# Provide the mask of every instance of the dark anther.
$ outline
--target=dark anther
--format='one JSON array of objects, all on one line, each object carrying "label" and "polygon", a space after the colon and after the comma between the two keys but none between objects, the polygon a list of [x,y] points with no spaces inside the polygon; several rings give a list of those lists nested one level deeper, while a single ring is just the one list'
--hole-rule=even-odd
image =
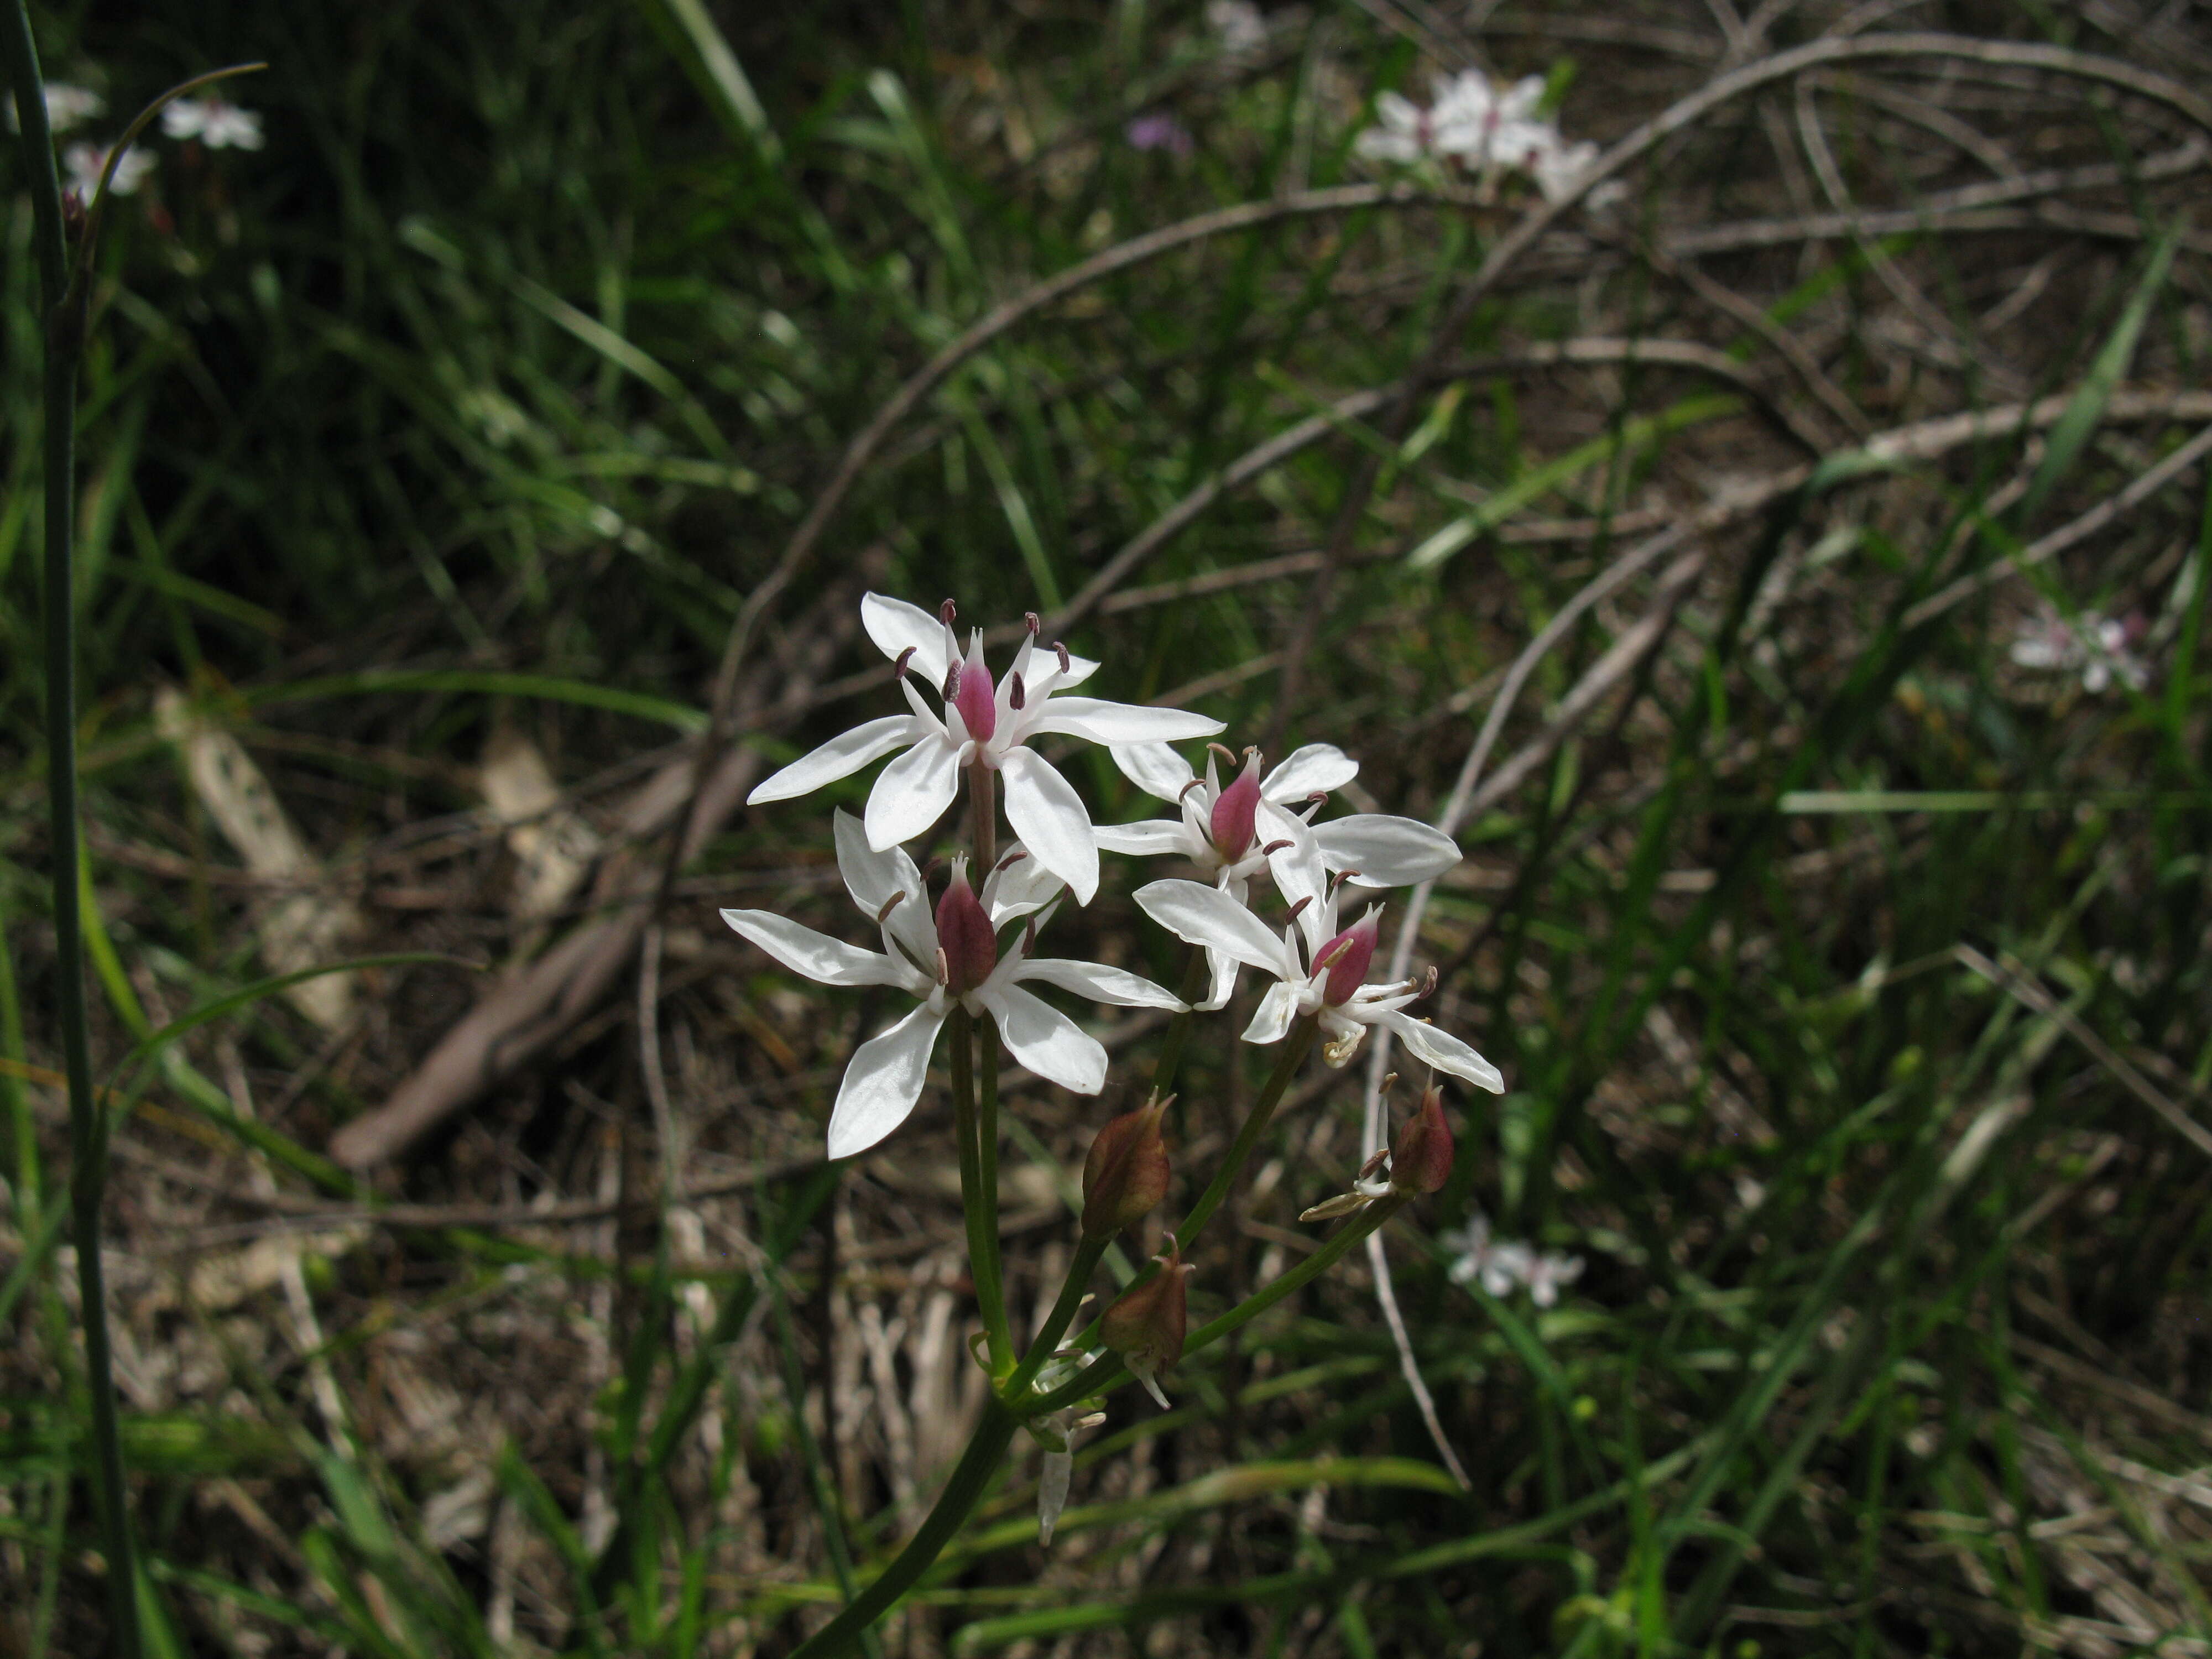
[{"label": "dark anther", "polygon": [[994,867],[994,871],[1002,872],[1011,867],[1015,864],[1028,857],[1026,850],[1018,846],[1005,854]]},{"label": "dark anther", "polygon": [[1312,895],[1308,895],[1297,900],[1289,909],[1286,919],[1294,921],[1312,902]]},{"label": "dark anther", "polygon": [[883,924],[893,908],[908,895],[902,889],[890,895],[877,912],[876,919],[879,925]]},{"label": "dark anther", "polygon": [[1031,611],[1024,613],[1028,633],[1033,637],[1041,634],[1042,629],[1041,620],[1037,613]]},{"label": "dark anther", "polygon": [[917,647],[910,646],[902,650],[895,662],[895,678],[902,677],[908,671],[909,662],[916,653]]},{"label": "dark anther", "polygon": [[1180,791],[1177,799],[1179,803],[1194,789],[1201,789],[1204,786],[1204,780],[1194,777]]},{"label": "dark anther", "polygon": [[1433,994],[1438,984],[1438,969],[1431,963],[1427,968],[1420,983],[1420,988],[1416,994],[1417,999],[1425,999]]},{"label": "dark anther", "polygon": [[1234,751],[1217,742],[1209,742],[1206,746],[1211,753],[1232,768],[1237,766],[1239,758]]},{"label": "dark anther", "polygon": [[1009,704],[1011,708],[1019,710],[1024,707],[1026,696],[1024,684],[1019,673],[1011,674],[1011,684],[1009,689]]},{"label": "dark anther", "polygon": [[1063,642],[1054,641],[1054,648],[1057,655],[1060,669],[1062,674],[1072,673],[1072,663],[1070,654]]},{"label": "dark anther", "polygon": [[[1279,852],[1293,848],[1295,844],[1292,841],[1286,838],[1274,841],[1265,845],[1261,849],[1262,855],[1271,857]],[[1307,902],[1302,899],[1301,903]]]},{"label": "dark anther", "polygon": [[941,604],[939,614],[944,624],[949,628],[957,617],[957,610],[953,600],[948,597]]},{"label": "dark anther", "polygon": [[942,692],[943,700],[948,704],[953,702],[958,696],[961,677],[961,666],[957,662],[949,665]]}]

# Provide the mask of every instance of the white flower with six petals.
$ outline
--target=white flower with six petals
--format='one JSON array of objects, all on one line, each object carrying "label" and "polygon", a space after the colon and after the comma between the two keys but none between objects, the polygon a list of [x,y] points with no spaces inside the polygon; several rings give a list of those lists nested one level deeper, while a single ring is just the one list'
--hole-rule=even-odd
[{"label": "white flower with six petals", "polygon": [[[1146,792],[1181,807],[1181,816],[1096,829],[1100,848],[1133,856],[1180,855],[1238,903],[1248,903],[1249,878],[1267,867],[1269,848],[1285,850],[1295,843],[1297,807],[1311,810],[1358,775],[1358,764],[1332,744],[1316,744],[1299,748],[1262,777],[1257,751],[1249,750],[1243,771],[1224,788],[1219,781],[1214,750],[1201,780],[1177,751],[1163,743],[1115,746],[1112,757],[1124,774]],[[1328,872],[1352,872],[1361,884],[1378,887],[1408,885],[1438,876],[1461,860],[1461,851],[1450,837],[1415,820],[1382,814],[1357,814],[1308,827]],[[1208,1000],[1198,1006],[1210,1012],[1224,1005],[1233,987],[1238,959],[1218,949],[1208,951],[1213,975]]]},{"label": "white flower with six petals", "polygon": [[[911,714],[866,721],[780,770],[750,792],[749,805],[793,798],[846,776],[896,749],[905,751],[885,768],[871,790],[864,817],[868,844],[879,852],[921,835],[951,805],[963,768],[980,765],[1004,780],[1006,819],[1038,864],[1066,882],[1079,903],[1088,904],[1098,884],[1098,845],[1087,810],[1072,786],[1029,743],[1058,733],[1109,745],[1203,738],[1221,731],[1223,724],[1201,714],[1060,696],[1089,678],[1098,665],[1055,646],[1037,666],[1036,617],[1003,679],[994,685],[975,632],[963,659],[951,627],[951,604],[936,617],[911,605],[871,592],[862,601],[863,623],[873,642],[897,663]],[[933,712],[906,676],[908,668],[939,690],[944,713]]]},{"label": "white flower with six petals", "polygon": [[1021,987],[1023,981],[1045,982],[1106,1003],[1180,1011],[1184,1006],[1173,994],[1132,973],[1096,963],[1031,957],[1028,935],[1004,957],[998,953],[994,932],[1008,921],[1044,911],[1030,927],[1047,920],[1061,881],[1016,845],[986,877],[980,896],[969,890],[963,860],[956,860],[951,883],[933,914],[920,872],[902,848],[872,848],[860,823],[840,809],[834,815],[839,868],[853,899],[883,930],[882,952],[848,945],[769,911],[725,908],[720,915],[731,927],[790,970],[826,985],[892,987],[917,998],[921,1006],[855,1050],[841,1084],[828,1130],[828,1156],[835,1160],[866,1151],[897,1128],[916,1105],[939,1031],[955,1006],[993,1019],[1012,1057],[1039,1076],[1079,1093],[1096,1094],[1105,1082],[1106,1054],[1103,1046],[1062,1012]]},{"label": "white flower with six petals", "polygon": [[1372,1025],[1389,1029],[1416,1060],[1494,1092],[1504,1092],[1504,1080],[1498,1070],[1468,1044],[1403,1011],[1430,988],[1414,981],[1369,986],[1365,981],[1379,936],[1377,904],[1349,927],[1339,927],[1337,911],[1342,883],[1331,884],[1313,833],[1294,819],[1286,819],[1293,845],[1269,860],[1278,887],[1291,905],[1291,924],[1277,937],[1258,917],[1215,886],[1175,879],[1148,884],[1133,896],[1147,915],[1188,942],[1222,951],[1274,977],[1243,1037],[1260,1045],[1280,1040],[1300,1016],[1315,1015],[1326,1038],[1323,1058],[1333,1068],[1347,1065]]}]

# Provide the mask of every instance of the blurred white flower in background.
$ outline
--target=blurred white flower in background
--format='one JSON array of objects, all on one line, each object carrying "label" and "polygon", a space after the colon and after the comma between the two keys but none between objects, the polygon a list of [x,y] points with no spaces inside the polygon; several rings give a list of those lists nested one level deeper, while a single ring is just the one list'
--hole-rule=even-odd
[{"label": "blurred white flower in background", "polygon": [[1268,29],[1263,15],[1251,0],[1209,0],[1205,11],[1206,20],[1224,54],[1238,58],[1255,53],[1266,45]]},{"label": "blurred white flower in background", "polygon": [[[45,88],[44,99],[50,130],[56,135],[64,133],[106,112],[106,99],[89,88],[64,82],[50,82]],[[10,131],[20,131],[19,118],[11,96],[5,100],[7,125]]]},{"label": "blurred white flower in background", "polygon": [[1405,167],[1427,161],[1455,165],[1487,184],[1510,172],[1530,178],[1547,199],[1558,199],[1570,191],[1598,156],[1598,147],[1588,142],[1567,143],[1555,122],[1539,113],[1547,87],[1543,78],[1531,76],[1504,88],[1476,69],[1434,81],[1432,104],[1425,109],[1393,91],[1378,94],[1375,108],[1380,125],[1360,133],[1354,148],[1364,159]]},{"label": "blurred white flower in background", "polygon": [[258,150],[264,143],[260,115],[218,98],[198,100],[180,97],[162,110],[162,128],[168,137],[179,141],[197,139],[210,149],[236,148]]},{"label": "blurred white flower in background", "polygon": [[[63,155],[68,185],[88,204],[98,189],[111,152],[105,147],[82,142],[69,145]],[[109,188],[114,195],[125,196],[134,193],[157,163],[154,154],[135,147],[118,160]]]},{"label": "blurred white flower in background", "polygon": [[1452,1282],[1464,1285],[1479,1284],[1486,1294],[1499,1299],[1526,1287],[1535,1307],[1547,1310],[1557,1304],[1562,1289],[1579,1279],[1586,1266],[1582,1257],[1558,1252],[1539,1252],[1527,1243],[1494,1237],[1488,1217],[1477,1210],[1463,1228],[1439,1231],[1437,1241],[1450,1259],[1446,1271]]},{"label": "blurred white flower in background", "polygon": [[2041,612],[2024,624],[2010,646],[2009,655],[2014,665],[2033,670],[2078,672],[2083,690],[2094,695],[2102,693],[2116,681],[2137,692],[2149,684],[2150,670],[2134,648],[2147,631],[2140,616],[2121,620],[2084,610],[2071,622],[2046,605]]}]

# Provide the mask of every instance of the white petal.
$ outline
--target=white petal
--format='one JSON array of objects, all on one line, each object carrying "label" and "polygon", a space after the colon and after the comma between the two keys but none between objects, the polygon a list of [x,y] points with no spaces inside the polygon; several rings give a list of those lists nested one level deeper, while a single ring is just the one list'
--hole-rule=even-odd
[{"label": "white petal", "polygon": [[1021,845],[1018,842],[1002,851],[1000,863],[984,884],[980,896],[994,929],[1009,921],[1036,912],[1057,896],[1066,884],[1061,878],[1029,855],[1006,864],[1006,857]]},{"label": "white petal", "polygon": [[871,592],[864,597],[861,606],[863,624],[872,641],[894,662],[909,647],[915,651],[909,666],[925,682],[936,687],[943,685],[950,664],[945,645],[946,633],[939,617],[906,602]]},{"label": "white petal", "polygon": [[1101,849],[1135,856],[1191,855],[1187,826],[1180,820],[1156,819],[1115,826],[1101,825],[1094,828],[1095,842]]},{"label": "white petal", "polygon": [[1133,897],[1146,914],[1186,941],[1224,951],[1239,961],[1282,978],[1296,976],[1296,966],[1286,963],[1284,942],[1241,904],[1210,885],[1185,880],[1168,880],[1152,883],[1138,890]]},{"label": "white petal", "polygon": [[1109,745],[1154,741],[1165,742],[1210,736],[1224,730],[1224,723],[1203,715],[1176,709],[1152,708],[1079,697],[1060,697],[1047,703],[1025,729],[1025,737],[1049,733],[1066,734]]},{"label": "white petal", "polygon": [[1267,773],[1261,785],[1263,799],[1280,803],[1297,804],[1318,793],[1326,793],[1342,787],[1357,775],[1359,764],[1333,744],[1316,744],[1300,747]]},{"label": "white petal", "polygon": [[1279,981],[1264,995],[1242,1037],[1244,1042],[1267,1045],[1280,1040],[1287,1033],[1297,1015],[1299,986],[1288,981]]},{"label": "white petal", "polygon": [[1164,743],[1146,742],[1112,746],[1110,752],[1116,765],[1133,783],[1158,798],[1170,802],[1181,802],[1182,791],[1196,776],[1185,758]]},{"label": "white petal", "polygon": [[1197,1006],[1199,1012],[1212,1012],[1224,1006],[1234,991],[1236,980],[1242,965],[1234,955],[1216,948],[1209,948],[1207,951],[1211,983],[1207,999]]},{"label": "white petal", "polygon": [[1096,1095],[1103,1085],[1108,1061],[1104,1048],[1066,1016],[1031,994],[1009,983],[988,984],[975,994],[994,1016],[1007,1050],[1016,1060],[1042,1078],[1082,1094]]},{"label": "white petal", "polygon": [[1007,819],[1035,860],[1067,883],[1079,904],[1087,904],[1095,894],[1098,880],[1097,846],[1086,809],[1073,787],[1041,756],[1018,746],[1007,751],[1000,761]]},{"label": "white petal", "polygon": [[1056,1522],[1064,1507],[1068,1492],[1073,1468],[1073,1455],[1069,1452],[1047,1450],[1043,1455],[1040,1472],[1038,1498],[1038,1540],[1040,1547],[1050,1546]]},{"label": "white petal", "polygon": [[1186,1006],[1170,992],[1140,976],[1114,967],[1070,959],[1036,958],[1019,961],[1009,976],[1011,981],[1039,981],[1105,1003],[1130,1007],[1154,1007],[1182,1012]]},{"label": "white petal", "polygon": [[913,969],[883,954],[841,942],[781,916],[753,909],[723,909],[720,914],[727,925],[787,968],[817,982],[839,986],[890,986],[910,988],[918,976]]},{"label": "white petal", "polygon": [[886,848],[921,836],[937,822],[958,793],[959,757],[964,745],[956,744],[950,737],[931,734],[884,769],[871,791],[866,810],[865,823],[868,842],[875,848]]},{"label": "white petal", "polygon": [[896,1024],[860,1046],[854,1054],[842,1079],[829,1126],[827,1155],[832,1160],[853,1156],[877,1144],[900,1125],[912,1111],[922,1090],[930,1056],[946,1014],[923,1004]]},{"label": "white petal", "polygon": [[1328,876],[1320,849],[1309,829],[1294,819],[1278,812],[1270,822],[1269,831],[1279,830],[1291,846],[1268,855],[1269,870],[1286,905],[1305,904],[1296,921],[1310,945],[1318,946],[1334,931],[1329,925],[1334,908],[1329,903]]},{"label": "white petal", "polygon": [[1411,885],[1440,875],[1460,861],[1462,854],[1455,841],[1430,826],[1409,818],[1380,814],[1358,814],[1317,825],[1311,830],[1328,871],[1356,871],[1366,884],[1384,887]]},{"label": "white petal", "polygon": [[1464,1042],[1401,1011],[1394,1010],[1378,1014],[1372,1022],[1393,1030],[1413,1058],[1437,1070],[1450,1073],[1496,1094],[1504,1092],[1504,1079],[1497,1068]]},{"label": "white petal", "polygon": [[[939,945],[933,920],[920,872],[902,848],[894,847],[880,851],[870,847],[862,822],[838,807],[833,813],[833,834],[841,874],[857,907],[872,920],[882,916],[882,925],[921,963],[932,962]],[[895,895],[902,895],[897,903],[890,903]]]},{"label": "white petal", "polygon": [[920,735],[913,717],[895,715],[868,721],[843,733],[783,768],[755,787],[746,799],[749,805],[798,797],[854,773],[884,754],[912,742]]}]

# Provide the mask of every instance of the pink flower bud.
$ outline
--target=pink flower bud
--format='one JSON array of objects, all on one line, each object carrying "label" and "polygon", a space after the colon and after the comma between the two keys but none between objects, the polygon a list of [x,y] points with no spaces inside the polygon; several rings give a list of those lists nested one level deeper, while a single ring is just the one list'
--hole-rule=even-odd
[{"label": "pink flower bud", "polygon": [[1218,794],[1212,807],[1209,827],[1210,837],[1217,851],[1225,860],[1232,862],[1242,858],[1253,842],[1257,809],[1261,798],[1259,775],[1260,757],[1256,750],[1250,752],[1242,773]]},{"label": "pink flower bud", "polygon": [[1110,1236],[1138,1223],[1164,1200],[1170,1182],[1170,1168],[1159,1127],[1168,1101],[1158,1099],[1111,1121],[1095,1136],[1084,1168],[1082,1229],[1087,1237]]},{"label": "pink flower bud", "polygon": [[965,858],[956,860],[951,878],[936,908],[935,921],[950,991],[957,997],[969,994],[988,979],[998,963],[994,930],[967,879]]},{"label": "pink flower bud", "polygon": [[1173,1366],[1182,1356],[1187,1331],[1187,1298],[1185,1279],[1191,1269],[1182,1262],[1178,1250],[1172,1249],[1159,1260],[1163,1269],[1157,1276],[1127,1291],[1106,1310],[1100,1322],[1101,1337],[1107,1347],[1121,1355],[1128,1368],[1164,1407],[1166,1401],[1155,1380],[1159,1373]]},{"label": "pink flower bud", "polygon": [[994,734],[996,721],[995,688],[984,661],[979,639],[972,641],[966,661],[957,668],[958,679],[951,701],[960,713],[969,737],[978,742],[986,742]]},{"label": "pink flower bud", "polygon": [[1359,921],[1327,942],[1316,955],[1316,963],[1328,964],[1323,994],[1325,1002],[1333,1006],[1345,1003],[1364,985],[1379,938],[1378,907],[1371,908]]},{"label": "pink flower bud", "polygon": [[1440,1089],[1432,1082],[1423,1094],[1419,1108],[1400,1129],[1391,1147],[1391,1185],[1395,1191],[1406,1194],[1430,1194],[1441,1190],[1451,1174],[1455,1154],[1454,1140],[1443,1108]]}]

